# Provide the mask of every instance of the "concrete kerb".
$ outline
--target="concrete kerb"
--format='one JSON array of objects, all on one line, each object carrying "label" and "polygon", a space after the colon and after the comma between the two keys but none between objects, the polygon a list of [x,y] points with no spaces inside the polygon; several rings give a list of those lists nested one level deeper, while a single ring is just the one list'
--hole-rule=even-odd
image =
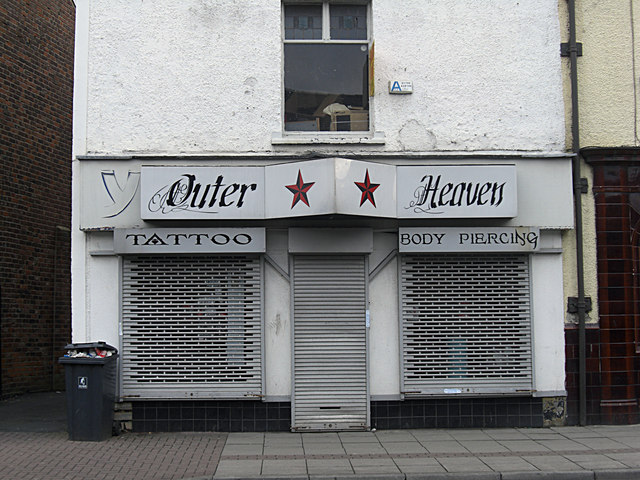
[{"label": "concrete kerb", "polygon": [[640,479],[640,469],[618,469],[616,470],[611,470],[595,471],[595,480],[635,480]]}]

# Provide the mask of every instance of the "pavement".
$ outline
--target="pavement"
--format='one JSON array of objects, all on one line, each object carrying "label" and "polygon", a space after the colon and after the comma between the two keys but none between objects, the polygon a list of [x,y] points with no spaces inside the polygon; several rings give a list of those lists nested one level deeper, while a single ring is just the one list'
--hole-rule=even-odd
[{"label": "pavement", "polygon": [[364,432],[290,433],[126,433],[101,442],[81,442],[67,440],[63,392],[22,396],[0,402],[0,479],[65,479],[171,480],[238,479],[340,480],[387,479],[410,480],[590,480],[640,479],[640,425],[612,426],[560,427],[547,428],[383,430]]}]

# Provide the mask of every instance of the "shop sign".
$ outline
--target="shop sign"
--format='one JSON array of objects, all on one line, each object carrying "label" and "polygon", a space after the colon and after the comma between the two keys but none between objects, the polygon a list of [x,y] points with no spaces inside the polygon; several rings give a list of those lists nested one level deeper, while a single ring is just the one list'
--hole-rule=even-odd
[{"label": "shop sign", "polygon": [[141,166],[141,216],[142,220],[181,219],[259,219],[264,218],[264,169],[260,167],[213,167]]},{"label": "shop sign", "polygon": [[395,189],[396,185],[395,167],[391,165],[337,158],[331,158],[269,166],[264,169],[267,188],[266,200],[266,218],[283,218],[301,216],[336,214],[383,217],[395,217],[396,205]]},{"label": "shop sign", "polygon": [[[565,198],[556,194],[561,188],[546,188],[550,181],[559,185],[566,180],[561,174],[551,179],[543,166],[527,167],[532,161],[519,166],[519,174],[528,180],[516,189],[516,166],[511,164],[473,165],[412,165],[398,166],[374,162],[340,158],[328,158],[263,166],[169,165],[144,165],[128,162],[81,162],[80,221],[81,229],[141,228],[146,222],[164,220],[257,220],[338,214],[347,215],[407,219],[476,218],[514,218],[518,212],[517,189],[521,197],[521,209],[526,218],[535,217],[528,225],[542,225],[549,214],[540,204],[559,204]],[[540,185],[550,192],[542,199],[538,198]],[[565,209],[552,209],[564,214]]]},{"label": "shop sign", "polygon": [[399,228],[399,252],[405,252],[532,252],[540,249],[540,233],[538,228],[524,227],[443,227],[439,228]]},{"label": "shop sign", "polygon": [[516,166],[511,165],[424,165],[422,166],[398,166],[397,171],[397,218],[511,218],[517,216]]},{"label": "shop sign", "polygon": [[156,228],[154,229],[114,229],[114,252],[120,254],[153,254],[157,253],[180,254],[205,253],[260,253],[265,252],[265,228]]}]

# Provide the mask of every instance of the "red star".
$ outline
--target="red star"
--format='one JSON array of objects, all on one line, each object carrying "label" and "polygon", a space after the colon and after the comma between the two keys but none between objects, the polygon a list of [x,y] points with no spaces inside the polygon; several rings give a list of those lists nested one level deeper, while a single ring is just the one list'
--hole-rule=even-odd
[{"label": "red star", "polygon": [[300,201],[301,201],[308,206],[310,206],[308,200],[307,193],[311,187],[316,183],[314,182],[304,183],[301,175],[301,171],[299,170],[296,184],[292,185],[287,185],[286,188],[294,195],[291,207],[292,208]]},{"label": "red star", "polygon": [[365,177],[364,182],[353,182],[360,190],[362,192],[360,206],[362,206],[365,202],[365,201],[369,200],[373,206],[377,208],[375,202],[373,193],[381,184],[374,184],[370,182],[369,174],[367,168]]}]

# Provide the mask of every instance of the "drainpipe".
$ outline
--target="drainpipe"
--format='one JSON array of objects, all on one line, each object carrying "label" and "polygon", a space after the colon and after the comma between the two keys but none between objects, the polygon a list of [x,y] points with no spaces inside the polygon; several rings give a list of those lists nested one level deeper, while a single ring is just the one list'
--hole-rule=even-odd
[{"label": "drainpipe", "polygon": [[584,285],[583,245],[582,204],[581,196],[584,192],[584,183],[581,178],[581,164],[579,126],[577,62],[578,52],[578,46],[576,39],[575,0],[568,0],[569,18],[569,46],[572,116],[571,124],[572,138],[572,150],[575,155],[573,159],[573,185],[575,220],[576,254],[576,266],[578,297],[577,309],[578,317],[579,375],[579,423],[582,427],[587,424],[586,389],[586,330],[585,326],[586,308]]}]

